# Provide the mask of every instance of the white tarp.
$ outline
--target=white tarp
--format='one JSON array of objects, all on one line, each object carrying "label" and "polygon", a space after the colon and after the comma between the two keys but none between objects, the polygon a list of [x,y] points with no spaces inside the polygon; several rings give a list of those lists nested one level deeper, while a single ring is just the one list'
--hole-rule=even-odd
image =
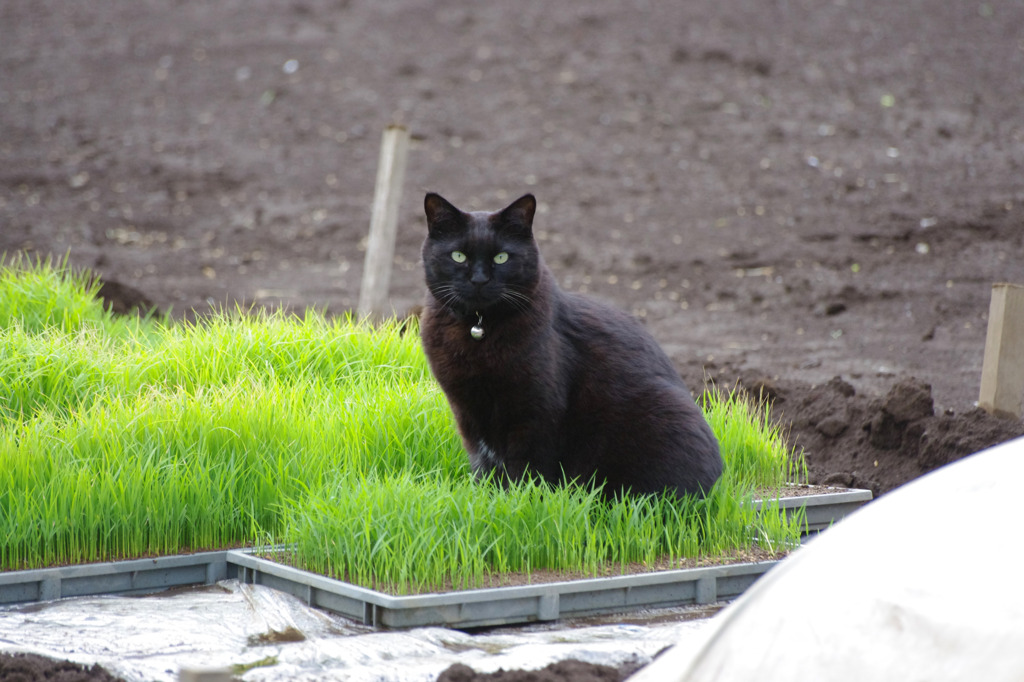
[{"label": "white tarp", "polygon": [[96,662],[128,680],[177,681],[180,668],[204,669],[264,663],[237,676],[248,682],[298,680],[430,681],[456,661],[482,672],[515,669],[537,669],[566,658],[614,666],[634,661],[646,663],[659,651],[700,630],[709,620],[687,620],[704,614],[698,609],[677,609],[622,617],[632,624],[610,617],[601,623],[575,627],[565,624],[502,629],[475,635],[443,628],[423,628],[406,631],[379,632],[309,607],[289,595],[264,587],[225,581],[213,586],[168,592],[146,597],[107,596],[71,599],[0,609],[0,652],[29,652],[91,665]]},{"label": "white tarp", "polygon": [[934,682],[972,680],[991,682],[1024,680],[1024,506],[1024,439],[1017,439],[944,467],[874,501],[797,551],[717,616],[699,636],[688,638],[631,678],[632,682],[699,681],[733,682],[893,680]]}]

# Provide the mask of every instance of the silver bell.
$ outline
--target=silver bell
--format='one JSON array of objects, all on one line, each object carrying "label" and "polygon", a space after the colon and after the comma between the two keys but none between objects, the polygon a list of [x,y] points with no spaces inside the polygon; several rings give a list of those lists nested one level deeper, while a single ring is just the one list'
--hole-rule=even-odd
[{"label": "silver bell", "polygon": [[473,339],[478,341],[482,340],[484,336],[483,319],[481,314],[477,311],[478,320],[477,324],[473,326],[470,330],[470,334]]}]

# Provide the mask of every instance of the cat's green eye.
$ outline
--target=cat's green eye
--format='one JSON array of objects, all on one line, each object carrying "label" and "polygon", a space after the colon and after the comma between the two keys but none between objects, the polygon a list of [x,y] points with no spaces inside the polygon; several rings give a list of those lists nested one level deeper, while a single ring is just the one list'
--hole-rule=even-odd
[{"label": "cat's green eye", "polygon": [[501,252],[495,255],[493,259],[494,263],[499,264],[499,265],[507,262],[509,255],[505,252]]},{"label": "cat's green eye", "polygon": [[450,254],[453,260],[458,263],[464,263],[467,259],[466,255],[460,251],[454,251]]}]

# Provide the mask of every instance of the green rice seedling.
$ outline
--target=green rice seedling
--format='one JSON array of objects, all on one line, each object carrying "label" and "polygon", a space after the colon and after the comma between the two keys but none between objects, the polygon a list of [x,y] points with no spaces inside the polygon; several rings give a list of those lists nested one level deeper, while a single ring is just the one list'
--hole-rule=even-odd
[{"label": "green rice seedling", "polygon": [[67,266],[66,260],[55,262],[51,259],[33,262],[21,255],[9,259],[5,256],[0,259],[0,328],[8,328],[16,324],[31,333],[38,332],[56,326],[66,331],[73,331],[87,324],[103,324],[109,318],[94,295],[99,286],[89,284],[85,277],[73,274]]},{"label": "green rice seedling", "polygon": [[[278,499],[341,468],[464,467],[454,436],[435,437],[453,431],[439,391],[431,384],[415,339],[400,336],[394,327],[372,332],[348,320],[329,321],[312,314],[304,320],[277,315],[216,317],[207,324],[161,327],[138,334],[105,335],[102,315],[94,328],[71,330],[43,318],[31,334],[16,323],[0,331],[0,381],[5,399],[0,445],[0,520],[5,523],[3,566],[38,565],[246,543],[253,528],[274,527]],[[88,297],[90,292],[68,279],[52,278],[55,295]],[[440,445],[447,443],[447,456],[435,461]]]},{"label": "green rice seedling", "polygon": [[806,463],[801,453],[795,453],[788,445],[778,424],[773,424],[768,417],[768,405],[761,406],[742,390],[734,389],[724,394],[712,388],[702,396],[702,406],[710,425],[718,438],[731,471],[727,473],[728,478],[740,486],[769,490],[776,489],[790,482],[803,482],[807,480]]},{"label": "green rice seedling", "polygon": [[0,330],[18,326],[29,334],[57,328],[69,334],[84,328],[103,328],[108,335],[129,335],[137,332],[155,318],[114,317],[96,296],[101,283],[84,271],[75,272],[69,267],[67,258],[57,259],[33,260],[21,254],[10,257],[0,253]]},{"label": "green rice seedling", "polygon": [[328,319],[313,310],[300,317],[276,313],[225,311],[193,324],[150,319],[115,320],[96,303],[86,282],[50,264],[0,269],[0,290],[22,292],[0,300],[6,311],[0,330],[0,570],[123,558],[273,542],[293,546],[290,561],[310,569],[400,591],[449,586],[471,587],[499,573],[566,569],[594,574],[606,568],[740,550],[754,543],[783,549],[795,542],[800,526],[780,513],[753,513],[752,488],[784,480],[792,470],[786,446],[742,400],[710,396],[704,404],[727,461],[726,474],[705,500],[625,497],[608,503],[591,487],[548,488],[528,481],[505,490],[473,479],[443,395],[432,379],[417,338],[393,323],[370,329],[349,318]]},{"label": "green rice seedling", "polygon": [[[0,444],[0,490],[6,490],[10,501],[40,499],[51,495],[51,490],[73,489],[75,493],[58,496],[46,518],[56,538],[74,534],[77,523],[90,538],[97,523],[137,539],[138,553],[177,551],[248,543],[249,527],[276,529],[281,498],[320,487],[340,472],[394,474],[408,470],[451,474],[454,469],[468,471],[453,435],[449,419],[433,386],[383,383],[364,378],[329,391],[309,380],[288,385],[247,381],[195,391],[155,387],[131,397],[110,397],[65,419],[49,414],[21,423],[16,432],[5,428]],[[426,414],[435,425],[432,430],[403,428],[403,420],[379,417],[378,409],[396,411],[400,402],[407,421]],[[55,561],[71,562],[77,557],[55,551]],[[52,547],[76,546],[57,539]],[[74,485],[88,479],[90,486]],[[108,546],[96,540],[101,551]]]},{"label": "green rice seedling", "polygon": [[705,500],[625,496],[607,503],[595,490],[578,487],[551,488],[528,481],[505,490],[463,479],[415,477],[407,473],[399,476],[342,477],[321,491],[286,503],[285,521],[279,540],[289,543],[289,563],[377,589],[397,592],[479,587],[498,573],[530,574],[538,569],[580,571],[593,576],[616,564],[623,573],[638,565],[656,565],[668,558],[676,560],[741,551],[757,544],[785,552],[799,541],[799,523],[787,522],[782,514],[758,515],[752,506],[730,499],[730,491],[715,491]]}]

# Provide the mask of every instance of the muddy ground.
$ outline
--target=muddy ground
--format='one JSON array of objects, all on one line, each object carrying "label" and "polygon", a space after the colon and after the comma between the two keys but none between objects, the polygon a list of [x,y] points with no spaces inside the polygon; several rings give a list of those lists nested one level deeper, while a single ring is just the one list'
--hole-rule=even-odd
[{"label": "muddy ground", "polygon": [[402,314],[423,298],[418,248],[423,237],[422,194],[436,190],[464,209],[494,209],[529,191],[541,202],[536,227],[546,259],[564,286],[609,300],[643,318],[691,384],[742,385],[775,398],[775,415],[806,451],[813,480],[886,491],[941,464],[1024,432],[1024,422],[994,419],[976,409],[991,283],[1024,281],[1024,8],[1021,2],[840,0],[694,0],[683,3],[606,0],[573,3],[337,0],[73,3],[38,0],[8,0],[0,5],[0,253],[62,256],[101,275],[114,307],[155,306],[181,316],[233,304],[345,312],[357,302],[381,133],[391,122],[406,125],[412,134],[392,280],[392,305]]},{"label": "muddy ground", "polygon": [[0,652],[0,682],[124,682],[116,677],[97,665],[85,666],[66,661],[55,661],[35,654],[17,653],[12,654]]}]

